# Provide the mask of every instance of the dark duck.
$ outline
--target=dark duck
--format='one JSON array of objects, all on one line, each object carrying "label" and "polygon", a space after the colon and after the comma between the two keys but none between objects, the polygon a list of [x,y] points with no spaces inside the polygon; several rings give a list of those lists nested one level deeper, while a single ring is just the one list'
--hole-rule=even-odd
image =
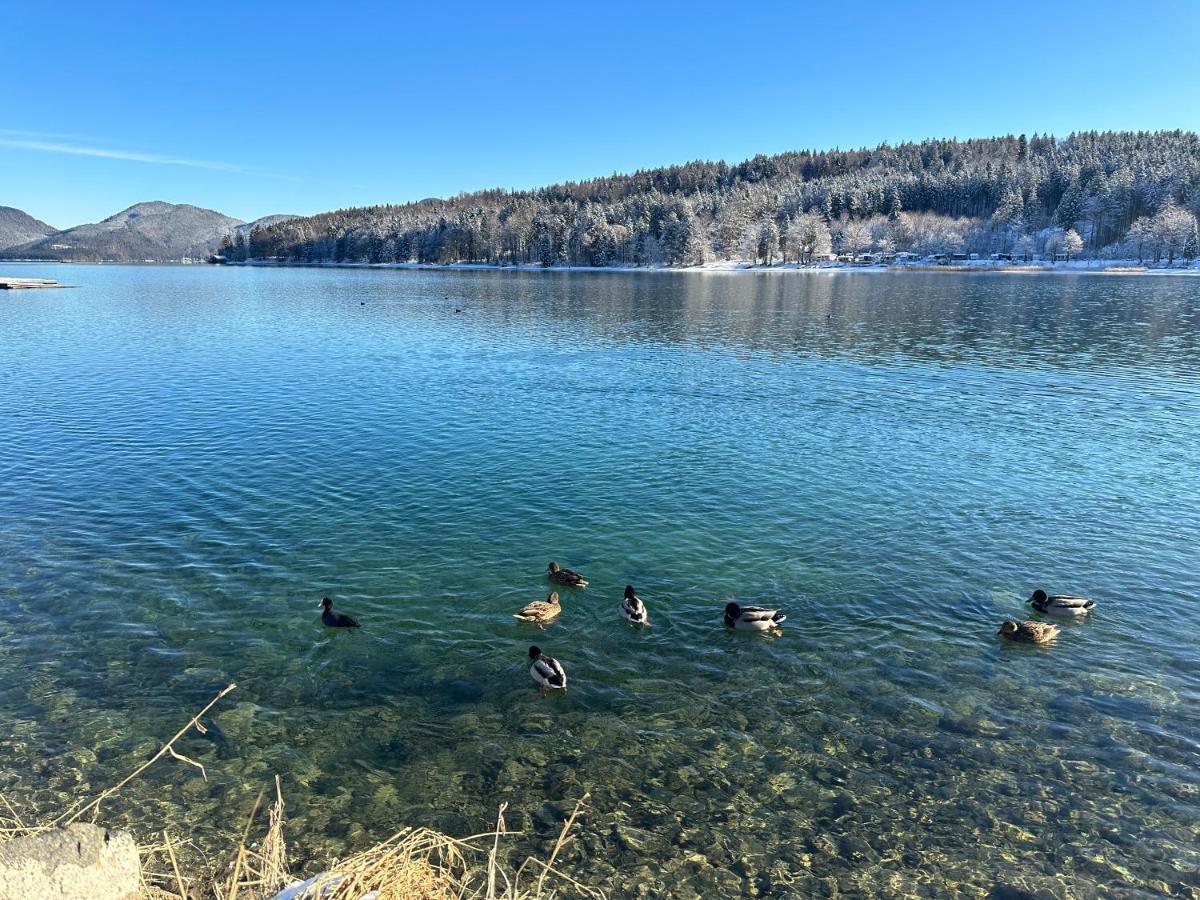
[{"label": "dark duck", "polygon": [[346,613],[333,611],[333,601],[328,597],[324,597],[321,602],[322,614],[322,620],[325,626],[333,628],[356,628],[361,627],[359,621],[354,617]]}]

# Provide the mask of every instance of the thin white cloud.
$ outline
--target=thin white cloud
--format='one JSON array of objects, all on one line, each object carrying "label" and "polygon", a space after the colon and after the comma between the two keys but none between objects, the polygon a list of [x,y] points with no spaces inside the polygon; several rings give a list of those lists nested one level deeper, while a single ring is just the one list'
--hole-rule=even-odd
[{"label": "thin white cloud", "polygon": [[174,157],[156,154],[122,150],[117,150],[47,139],[50,135],[38,135],[26,132],[0,131],[0,147],[73,155],[196,168],[245,174],[250,171],[243,167],[227,163]]}]

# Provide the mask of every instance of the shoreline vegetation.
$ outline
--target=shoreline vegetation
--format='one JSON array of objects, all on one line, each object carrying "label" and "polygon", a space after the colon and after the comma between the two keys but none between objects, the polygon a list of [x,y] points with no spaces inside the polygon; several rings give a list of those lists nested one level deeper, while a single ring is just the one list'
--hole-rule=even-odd
[{"label": "shoreline vegetation", "polygon": [[975,260],[951,263],[941,263],[932,259],[901,263],[878,262],[801,264],[795,263],[760,264],[744,261],[732,261],[689,266],[650,266],[628,265],[593,266],[480,263],[381,263],[250,259],[242,261],[222,261],[218,265],[257,268],[331,268],[432,271],[679,273],[817,273],[826,274],[904,272],[934,273],[1061,274],[1200,275],[1200,265],[1145,265],[1129,259],[1078,260],[1054,262],[1041,260],[1016,263]]},{"label": "shoreline vegetation", "polygon": [[597,266],[561,264],[557,265],[463,262],[451,263],[322,261],[256,259],[182,263],[178,261],[157,263],[93,262],[25,259],[7,261],[13,265],[95,265],[143,267],[152,266],[198,266],[261,268],[301,268],[479,272],[614,273],[648,273],[767,274],[794,273],[832,275],[838,274],[917,273],[961,274],[965,273],[1028,274],[1181,275],[1200,275],[1200,262],[1148,265],[1133,259],[1079,259],[1067,261],[1031,260],[1027,262],[996,261],[987,259],[945,262],[934,259],[919,259],[903,262],[865,262],[776,263],[768,265],[744,260],[716,262],[687,266],[647,265],[617,265]]},{"label": "shoreline vegetation", "polygon": [[[227,852],[217,859],[184,856],[191,841],[171,832],[170,823],[147,823],[132,836],[138,841],[140,900],[338,900],[540,900],[563,897],[605,900],[605,892],[578,882],[557,865],[560,854],[573,842],[573,831],[590,798],[585,792],[565,819],[545,861],[529,856],[512,868],[501,859],[501,845],[506,837],[521,834],[505,827],[506,804],[500,805],[493,829],[458,839],[423,827],[405,827],[364,850],[328,862],[326,870],[305,877],[289,870],[284,793],[279,775],[274,776],[274,800],[262,816],[266,789],[260,792],[244,823],[233,821],[229,828],[230,843]],[[82,798],[58,815],[39,823],[28,823],[7,797],[0,793],[0,842],[43,834],[85,821],[98,824],[104,803],[157,762],[169,757],[199,770],[199,776],[207,780],[206,767],[175,749],[178,741],[193,730],[205,735],[204,717],[238,686],[230,683],[159,748],[157,752],[119,782],[90,799]],[[186,822],[173,825],[186,831]]]}]

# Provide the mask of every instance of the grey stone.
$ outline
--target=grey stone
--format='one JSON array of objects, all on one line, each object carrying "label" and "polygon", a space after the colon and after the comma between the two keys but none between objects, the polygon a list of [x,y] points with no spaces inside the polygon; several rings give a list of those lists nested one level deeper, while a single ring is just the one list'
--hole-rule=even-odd
[{"label": "grey stone", "polygon": [[0,900],[28,900],[32,898],[59,898],[63,900],[136,900],[140,880],[140,865],[136,844],[128,833],[112,831],[94,825],[74,824],[66,828],[38,833],[0,843]]}]

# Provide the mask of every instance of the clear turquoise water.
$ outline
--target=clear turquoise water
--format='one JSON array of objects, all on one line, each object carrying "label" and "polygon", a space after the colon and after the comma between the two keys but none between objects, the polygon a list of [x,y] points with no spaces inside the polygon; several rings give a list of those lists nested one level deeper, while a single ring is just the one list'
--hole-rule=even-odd
[{"label": "clear turquoise water", "polygon": [[[32,810],[48,810],[124,775],[231,679],[241,685],[213,717],[218,729],[182,747],[208,766],[207,784],[179,764],[162,764],[105,808],[109,819],[188,829],[200,849],[218,848],[274,773],[282,774],[297,868],[310,867],[409,823],[474,833],[507,801],[515,852],[544,849],[576,797],[590,790],[591,810],[567,866],[617,896],[990,893],[1012,887],[1059,897],[1200,893],[1200,609],[1200,278],[1087,276],[519,273],[21,267],[79,285],[75,290],[0,294],[0,718],[0,791]],[[1096,596],[1099,612],[1047,649],[1002,645],[994,633],[1036,586]],[[542,573],[550,558],[585,571],[593,587],[565,594],[562,619],[543,633],[513,622],[511,611],[549,590]],[[729,598],[786,608],[789,618],[781,639],[725,632],[719,610]],[[524,653],[532,641],[566,663],[569,694],[540,701]],[[625,582],[636,584],[656,626],[632,632],[615,612]],[[358,634],[325,633],[316,605],[324,593],[365,623]]]}]

